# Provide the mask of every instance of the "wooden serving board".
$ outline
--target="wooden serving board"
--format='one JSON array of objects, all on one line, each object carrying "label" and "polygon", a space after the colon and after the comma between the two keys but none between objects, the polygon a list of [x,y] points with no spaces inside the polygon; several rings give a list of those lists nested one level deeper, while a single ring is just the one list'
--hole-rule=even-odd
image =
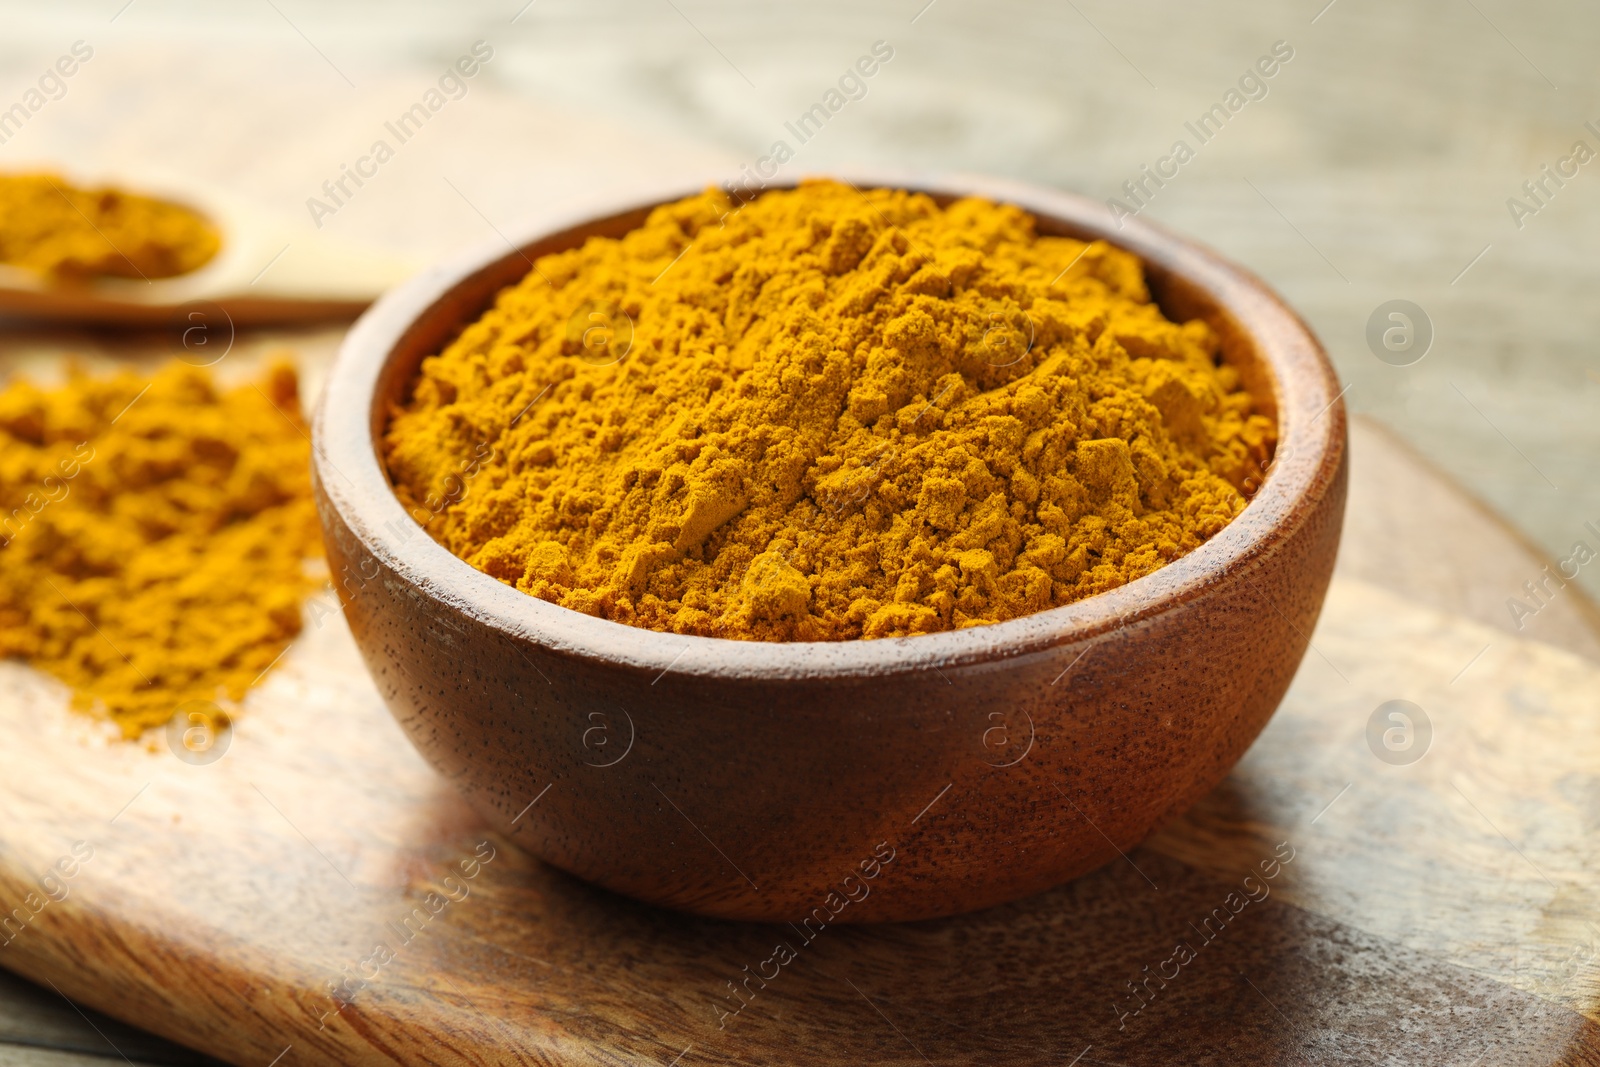
[{"label": "wooden serving board", "polygon": [[[1459,496],[1428,497],[1438,483],[1382,433],[1358,421],[1348,550],[1305,663],[1283,707],[1236,771],[1191,813],[1118,862],[1047,894],[972,916],[900,926],[828,928],[807,944],[792,928],[721,923],[653,909],[594,889],[537,862],[490,832],[411,749],[371,686],[331,597],[311,602],[308,629],[253,698],[212,762],[186,763],[158,736],[146,747],[100,742],[54,684],[16,663],[0,665],[0,904],[14,915],[0,963],[69,999],[238,1064],[913,1064],[1418,1063],[1454,1065],[1600,1063],[1600,664],[1379,584],[1410,554],[1434,560],[1474,545],[1480,585],[1519,584],[1529,559]],[[1432,724],[1425,755],[1408,765],[1382,761],[1366,738],[1373,710],[1393,698],[1416,702]],[[1576,604],[1555,604],[1541,625],[1576,647],[1591,639]],[[706,836],[684,832],[684,863],[718,864],[716,826],[689,812]],[[779,969],[769,962],[781,943],[794,955]]]}]

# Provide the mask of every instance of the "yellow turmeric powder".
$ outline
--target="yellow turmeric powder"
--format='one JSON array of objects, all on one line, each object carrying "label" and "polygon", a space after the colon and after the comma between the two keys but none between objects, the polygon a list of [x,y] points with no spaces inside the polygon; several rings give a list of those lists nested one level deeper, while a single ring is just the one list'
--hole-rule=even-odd
[{"label": "yellow turmeric powder", "polygon": [[274,367],[262,383],[220,391],[208,372],[175,362],[146,380],[128,370],[103,379],[75,373],[60,387],[42,388],[21,380],[0,391],[0,656],[23,657],[73,688],[75,706],[107,716],[129,737],[167,722],[187,700],[236,701],[272,665],[301,627],[301,599],[316,583],[306,571],[306,558],[322,554],[308,474],[309,447],[298,411],[296,376],[288,365]]},{"label": "yellow turmeric powder", "polygon": [[221,247],[219,232],[206,218],[184,206],[107,187],[87,189],[72,186],[56,174],[32,173],[0,176],[0,261],[28,269],[59,282],[80,282],[100,275],[153,279],[185,274],[208,263]]},{"label": "yellow turmeric powder", "polygon": [[391,415],[382,448],[399,497],[437,540],[475,567],[534,596],[600,617],[661,631],[760,640],[826,640],[918,634],[1010,619],[1121,586],[1196,548],[1244,508],[1243,480],[1269,456],[1276,436],[1203,321],[1172,324],[1151,301],[1137,257],[1103,243],[1040,235],[1025,210],[972,198],[941,207],[925,195],[814,181],[737,206],[716,190],[657,208],[635,232],[546,257],[440,354],[424,360],[408,400]]}]

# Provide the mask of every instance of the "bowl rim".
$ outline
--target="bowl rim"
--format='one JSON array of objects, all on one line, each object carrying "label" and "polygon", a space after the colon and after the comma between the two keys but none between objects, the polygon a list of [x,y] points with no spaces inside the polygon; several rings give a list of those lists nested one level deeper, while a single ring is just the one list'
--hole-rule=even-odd
[{"label": "bowl rim", "polygon": [[1278,426],[1277,451],[1261,485],[1240,514],[1201,547],[1120,588],[1004,622],[905,637],[816,642],[764,642],[660,632],[587,615],[534,597],[472,567],[424,532],[400,504],[378,455],[375,405],[386,367],[412,327],[482,271],[524,255],[523,249],[581,228],[697,193],[714,184],[729,189],[747,182],[718,171],[699,183],[671,182],[649,192],[601,197],[559,212],[546,212],[419,274],[382,296],[351,328],[324,383],[313,420],[313,468],[321,493],[365,552],[422,595],[516,640],[530,642],[555,655],[603,661],[660,678],[669,672],[692,678],[759,681],[870,677],[972,665],[1069,648],[1178,608],[1226,576],[1247,567],[1307,520],[1344,460],[1347,420],[1334,366],[1307,324],[1261,279],[1206,247],[1136,217],[1113,221],[1107,206],[1086,196],[988,176],[841,168],[768,182],[764,189],[787,188],[813,177],[843,181],[861,188],[893,187],[945,198],[976,196],[1017,205],[1059,228],[1093,235],[1140,256],[1148,271],[1169,274],[1202,291],[1251,340],[1271,382]]}]

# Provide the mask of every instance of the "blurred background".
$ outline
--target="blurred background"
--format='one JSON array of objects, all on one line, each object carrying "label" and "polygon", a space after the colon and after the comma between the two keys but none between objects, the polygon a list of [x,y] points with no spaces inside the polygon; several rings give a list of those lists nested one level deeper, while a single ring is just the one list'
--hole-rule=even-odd
[{"label": "blurred background", "polygon": [[[49,163],[86,178],[125,168],[177,172],[230,189],[295,226],[309,223],[307,204],[480,39],[494,50],[478,76],[321,228],[325,234],[424,261],[485,240],[530,218],[643,182],[700,181],[757,160],[780,138],[796,150],[785,176],[852,164],[1005,175],[1131,203],[1122,188],[1183,138],[1197,152],[1139,213],[1197,237],[1262,274],[1304,314],[1334,356],[1352,409],[1378,418],[1559,560],[1600,516],[1600,368],[1595,339],[1600,320],[1600,164],[1573,160],[1576,141],[1600,152],[1600,12],[1588,5],[1502,0],[1355,0],[1188,4],[942,0],[774,5],[706,0],[458,0],[450,4],[249,0],[227,3],[100,0],[0,7],[0,107],[8,106],[78,40],[94,50],[67,88],[0,146],[0,168]],[[1378,359],[1366,336],[1375,309],[1397,298],[1420,307],[1434,335],[1424,358],[1403,367]],[[854,99],[803,145],[786,129],[879,41],[894,53]],[[1275,45],[1293,57],[1204,145],[1188,129]],[[13,352],[60,339],[13,329],[0,339]],[[1578,172],[1558,184],[1543,176],[1566,159]],[[1587,567],[1579,582],[1600,594],[1600,567]]]}]

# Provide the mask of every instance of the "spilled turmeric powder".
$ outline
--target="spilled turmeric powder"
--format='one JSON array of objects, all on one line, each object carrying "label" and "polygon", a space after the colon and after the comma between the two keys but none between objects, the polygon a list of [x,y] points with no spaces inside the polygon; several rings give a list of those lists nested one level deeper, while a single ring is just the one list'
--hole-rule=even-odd
[{"label": "spilled turmeric powder", "polygon": [[[926,195],[815,181],[736,205],[717,189],[656,208],[636,231],[545,257],[441,353],[424,360],[407,401],[391,414],[382,449],[399,497],[440,543],[475,567],[532,595],[585,613],[658,631],[757,640],[830,640],[919,634],[1007,620],[1117,588],[1195,549],[1243,510],[1245,478],[1269,457],[1276,433],[1203,321],[1171,323],[1151,300],[1137,257],[1106,244],[1038,234],[1033,216],[1016,207],[968,198],[942,207]],[[459,472],[488,454],[470,484]]]},{"label": "spilled turmeric powder", "polygon": [[204,266],[220,250],[220,232],[204,217],[185,206],[108,187],[79,189],[53,173],[0,174],[0,262],[25,268],[58,282],[81,282],[100,276],[157,279],[185,274]]},{"label": "spilled turmeric powder", "polygon": [[107,717],[129,738],[167,722],[189,700],[236,701],[271,667],[301,627],[301,600],[316,585],[305,563],[322,552],[308,475],[309,446],[298,410],[296,375],[288,365],[275,366],[261,383],[221,390],[208,372],[176,362],[147,379],[128,370],[106,378],[74,374],[58,388],[17,381],[0,391],[0,657],[21,657],[72,687],[75,707]]}]

